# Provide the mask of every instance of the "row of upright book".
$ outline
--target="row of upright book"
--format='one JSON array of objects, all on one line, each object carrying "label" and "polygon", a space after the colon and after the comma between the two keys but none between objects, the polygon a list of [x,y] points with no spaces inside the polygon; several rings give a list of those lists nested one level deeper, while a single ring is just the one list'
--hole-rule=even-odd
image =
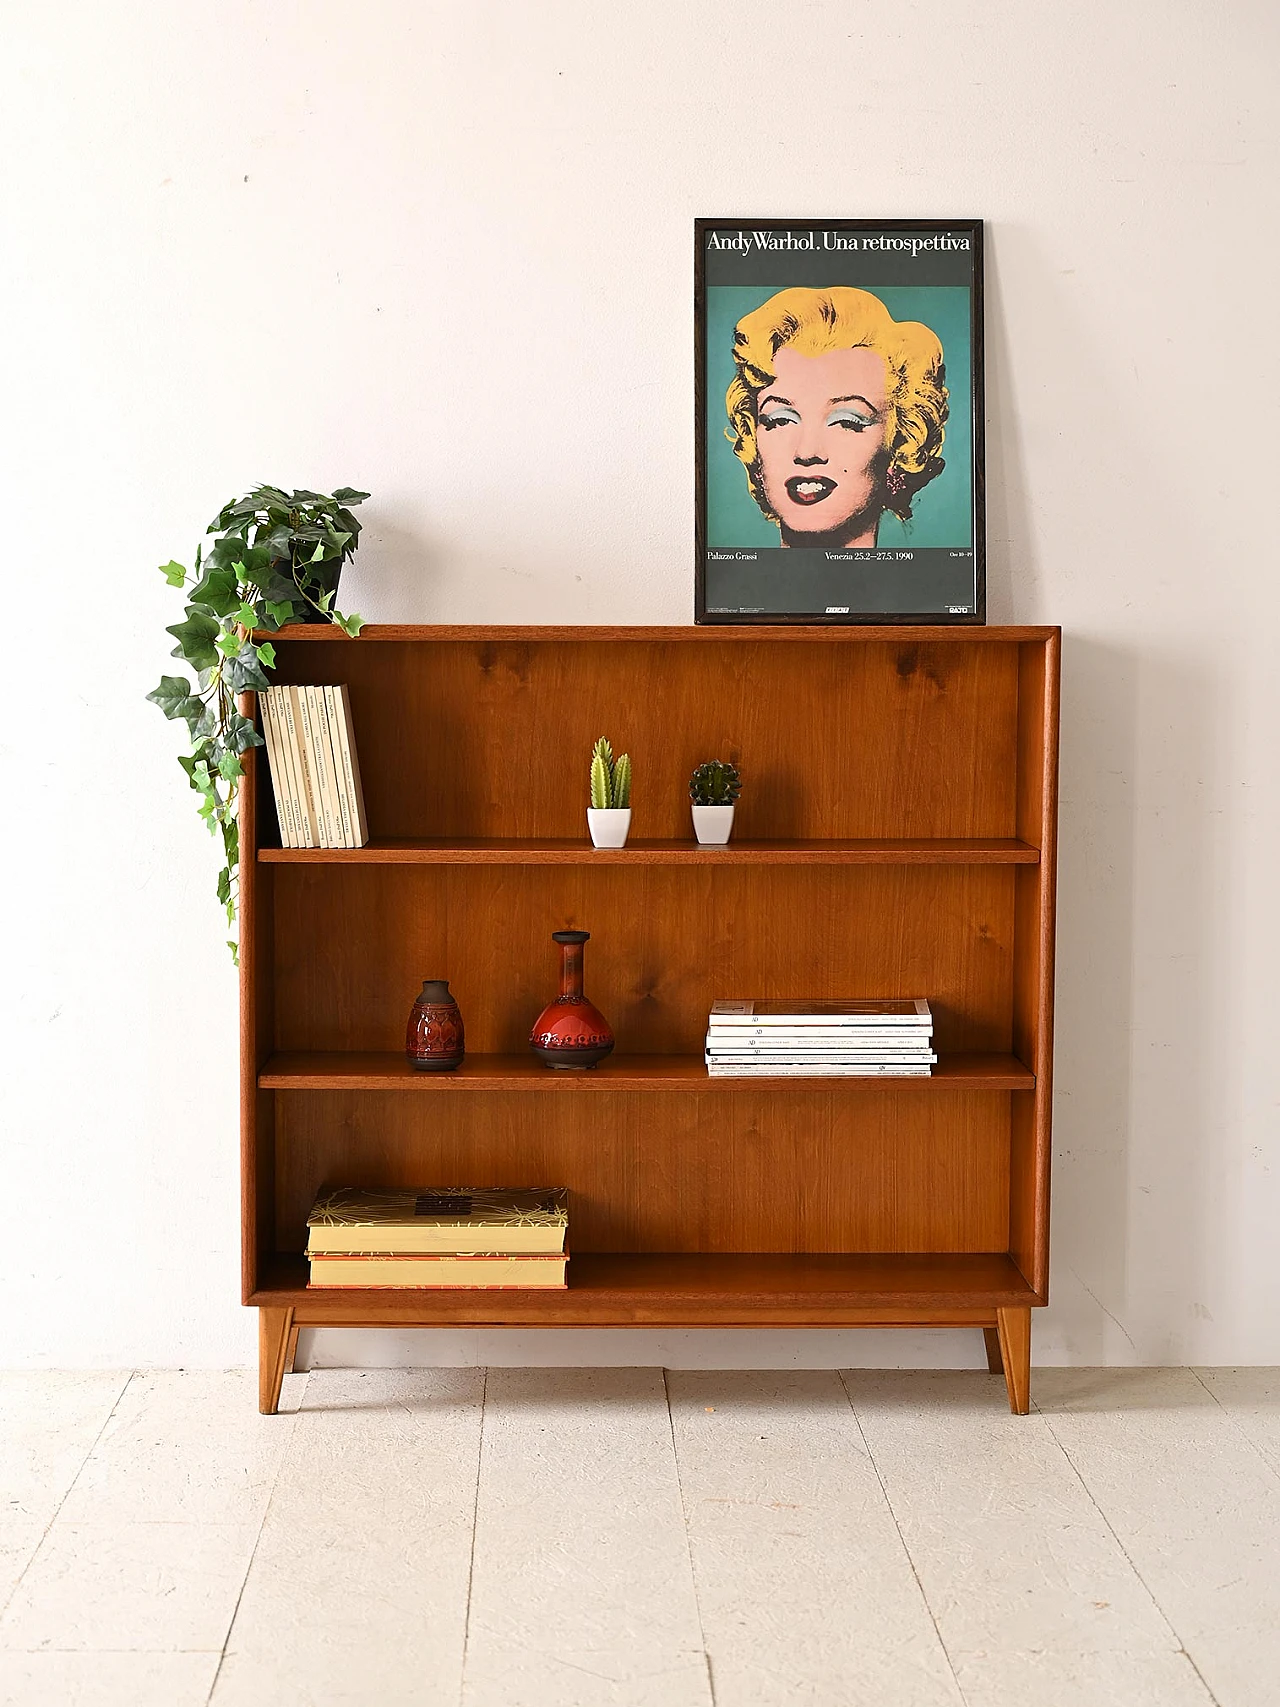
[{"label": "row of upright book", "polygon": [[321,1192],[309,1217],[307,1251],[311,1287],[377,1289],[553,1289],[567,1286],[567,1192],[564,1188],[520,1189],[447,1187],[383,1191],[338,1188]]},{"label": "row of upright book", "polygon": [[710,1077],[816,1077],[929,1076],[937,1058],[932,1046],[933,1017],[925,999],[832,1001],[720,1001],[711,1006],[704,1058]]},{"label": "row of upright book", "polygon": [[291,848],[353,848],[366,846],[369,836],[348,689],[343,686],[273,686],[258,695],[282,845]]}]

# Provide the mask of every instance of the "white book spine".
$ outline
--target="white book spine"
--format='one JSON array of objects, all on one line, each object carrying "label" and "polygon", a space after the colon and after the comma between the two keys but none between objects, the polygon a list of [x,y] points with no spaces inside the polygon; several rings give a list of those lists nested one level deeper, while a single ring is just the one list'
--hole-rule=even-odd
[{"label": "white book spine", "polygon": [[259,694],[259,705],[278,823],[282,846],[288,848],[295,846],[288,804],[288,785],[283,769],[283,761],[275,728],[269,689]]},{"label": "white book spine", "polygon": [[299,687],[291,685],[284,690],[284,702],[296,773],[299,782],[300,800],[306,827],[306,847],[311,848],[321,847],[320,824],[305,734],[302,706],[302,696]]},{"label": "white book spine", "polygon": [[340,736],[342,713],[340,697],[332,686],[325,686],[321,691],[324,701],[325,719],[330,745],[330,754],[342,837],[341,845],[346,848],[357,847],[354,816],[349,794]]},{"label": "white book spine", "polygon": [[300,786],[294,754],[294,748],[289,717],[287,691],[280,687],[272,687],[269,691],[272,713],[282,760],[282,770],[287,788],[287,809],[291,823],[291,847],[307,848],[305,815],[302,809]]},{"label": "white book spine", "polygon": [[869,1067],[821,1067],[813,1066],[795,1067],[773,1065],[766,1067],[736,1067],[708,1066],[709,1076],[724,1077],[785,1077],[790,1078],[867,1077],[917,1077],[932,1076],[930,1067],[883,1066]]},{"label": "white book spine", "polygon": [[339,738],[341,742],[344,773],[353,806],[356,830],[354,846],[363,847],[369,842],[369,834],[348,688],[344,683],[334,689],[340,699],[342,716],[339,727]]},{"label": "white book spine", "polygon": [[300,690],[303,704],[304,732],[307,737],[316,791],[322,841],[321,845],[328,848],[344,846],[334,783],[331,749],[322,689],[309,685]]}]

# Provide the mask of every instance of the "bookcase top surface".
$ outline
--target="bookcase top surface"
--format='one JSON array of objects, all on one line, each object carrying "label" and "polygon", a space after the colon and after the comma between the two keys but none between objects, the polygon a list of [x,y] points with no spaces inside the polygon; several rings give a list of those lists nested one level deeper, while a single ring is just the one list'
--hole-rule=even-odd
[{"label": "bookcase top surface", "polygon": [[[1046,642],[1061,635],[1058,626],[886,625],[882,626],[812,627],[793,625],[610,626],[502,625],[426,625],[370,624],[361,629],[359,641],[422,642],[600,643],[609,642],[722,644],[726,642],[778,642],[830,644],[904,643],[999,644]],[[328,623],[292,625],[264,638],[280,641],[344,642],[346,637]]]}]

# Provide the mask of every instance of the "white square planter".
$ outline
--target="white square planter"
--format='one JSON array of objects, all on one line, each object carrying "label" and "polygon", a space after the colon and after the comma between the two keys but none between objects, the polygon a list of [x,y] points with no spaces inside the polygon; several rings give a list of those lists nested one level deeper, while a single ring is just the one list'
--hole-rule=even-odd
[{"label": "white square planter", "polygon": [[626,845],[631,818],[631,809],[601,809],[587,808],[588,825],[593,845],[598,848],[621,848]]},{"label": "white square planter", "polygon": [[725,845],[729,842],[735,809],[734,805],[703,805],[693,804],[691,809],[695,835],[699,844],[710,846]]}]

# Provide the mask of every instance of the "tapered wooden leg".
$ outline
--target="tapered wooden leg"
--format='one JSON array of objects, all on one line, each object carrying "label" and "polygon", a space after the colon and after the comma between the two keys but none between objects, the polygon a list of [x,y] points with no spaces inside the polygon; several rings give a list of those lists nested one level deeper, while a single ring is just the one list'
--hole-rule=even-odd
[{"label": "tapered wooden leg", "polygon": [[276,1414],[278,1406],[294,1314],[293,1309],[268,1307],[259,1309],[259,1409],[262,1414]]},{"label": "tapered wooden leg", "polygon": [[299,1326],[295,1321],[290,1330],[285,1361],[285,1373],[295,1373],[296,1356],[299,1334]]},{"label": "tapered wooden leg", "polygon": [[1011,1411],[1015,1416],[1029,1413],[1030,1391],[1030,1306],[1013,1306],[997,1308],[997,1332]]},{"label": "tapered wooden leg", "polygon": [[993,1327],[983,1329],[985,1347],[988,1369],[990,1373],[1003,1373],[1003,1364],[998,1329]]}]

